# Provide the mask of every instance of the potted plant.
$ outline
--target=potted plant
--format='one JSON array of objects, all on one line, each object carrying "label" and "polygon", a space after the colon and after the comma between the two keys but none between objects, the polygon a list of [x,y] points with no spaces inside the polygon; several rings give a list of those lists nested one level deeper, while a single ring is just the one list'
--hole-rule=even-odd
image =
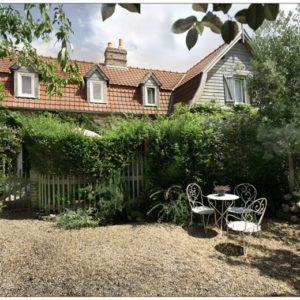
[{"label": "potted plant", "polygon": [[226,192],[230,192],[230,186],[228,185],[224,186],[220,185],[216,185],[214,188],[214,190],[218,195],[219,196],[224,196]]}]

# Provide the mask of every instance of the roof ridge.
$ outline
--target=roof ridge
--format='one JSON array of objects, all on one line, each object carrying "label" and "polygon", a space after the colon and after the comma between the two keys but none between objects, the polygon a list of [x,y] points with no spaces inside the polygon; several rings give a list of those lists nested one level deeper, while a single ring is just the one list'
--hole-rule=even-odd
[{"label": "roof ridge", "polygon": [[171,73],[184,74],[185,74],[185,72],[181,72],[169,70],[158,69],[150,68],[146,68],[138,67],[128,66],[128,68],[135,69],[143,70],[156,71]]},{"label": "roof ridge", "polygon": [[[185,74],[185,72],[181,72],[169,70],[158,69],[152,68],[146,68],[131,66],[127,66],[127,68],[136,69],[152,71],[157,71],[170,73]],[[91,61],[83,60],[73,59],[69,59],[69,61],[77,62],[82,63],[89,63],[102,66],[107,66],[104,63]],[[38,56],[45,58],[53,59],[57,60],[57,58],[52,56],[40,55]]]}]

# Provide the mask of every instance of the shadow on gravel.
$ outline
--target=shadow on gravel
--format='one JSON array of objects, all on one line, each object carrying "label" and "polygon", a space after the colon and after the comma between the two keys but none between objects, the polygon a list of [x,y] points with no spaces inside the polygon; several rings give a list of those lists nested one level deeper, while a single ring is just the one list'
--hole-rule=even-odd
[{"label": "shadow on gravel", "polygon": [[[233,257],[218,257],[222,260],[228,264],[234,266],[245,266],[259,270],[261,274],[289,284],[296,290],[296,294],[283,296],[300,296],[300,255],[299,253],[284,249],[271,249],[263,245],[254,245],[248,244],[248,247],[253,247],[257,252],[258,250],[258,255],[253,254],[247,256],[247,259],[237,259],[237,260]],[[222,244],[220,244],[215,247],[223,248]],[[273,296],[279,296],[278,294]],[[224,252],[220,251],[225,254]]]},{"label": "shadow on gravel", "polygon": [[36,213],[35,213],[28,211],[10,210],[6,210],[0,215],[0,219],[15,220],[33,219],[37,219],[37,217]]},{"label": "shadow on gravel", "polygon": [[204,226],[196,225],[191,225],[193,226],[189,226],[185,228],[184,228],[190,236],[197,238],[203,238],[207,239],[216,237],[218,233],[214,230],[208,228],[206,234],[203,227]]},{"label": "shadow on gravel", "polygon": [[227,256],[243,256],[243,248],[242,246],[236,245],[232,243],[220,243],[215,246],[215,249],[219,252]]}]

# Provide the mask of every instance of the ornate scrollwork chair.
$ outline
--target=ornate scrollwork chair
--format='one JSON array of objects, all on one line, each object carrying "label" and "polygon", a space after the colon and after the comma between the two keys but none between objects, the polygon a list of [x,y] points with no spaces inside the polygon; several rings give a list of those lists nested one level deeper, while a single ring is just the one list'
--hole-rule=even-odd
[{"label": "ornate scrollwork chair", "polygon": [[[209,222],[209,215],[214,214],[216,221],[216,214],[215,209],[207,205],[205,205],[203,197],[204,198],[205,197],[202,192],[201,188],[198,184],[194,183],[192,183],[187,186],[186,190],[187,198],[189,202],[191,209],[191,221],[189,225],[189,226],[193,224],[193,212],[202,216],[202,221],[205,233],[207,232],[207,226]],[[207,222],[205,225],[205,221],[204,216],[207,215]]]},{"label": "ornate scrollwork chair", "polygon": [[242,202],[242,206],[232,206],[228,207],[227,212],[228,213],[237,214],[241,214],[245,211],[247,204],[255,200],[257,195],[257,191],[255,187],[252,184],[248,183],[241,183],[234,188],[234,194],[238,196],[240,198]]},{"label": "ornate scrollwork chair", "polygon": [[246,244],[244,234],[249,234],[250,235],[261,231],[261,223],[266,210],[267,204],[267,198],[261,198],[248,203],[246,208],[240,216],[236,214],[226,214],[226,220],[227,228],[234,231],[239,232],[243,235],[243,245],[244,255],[248,254],[247,253]]}]

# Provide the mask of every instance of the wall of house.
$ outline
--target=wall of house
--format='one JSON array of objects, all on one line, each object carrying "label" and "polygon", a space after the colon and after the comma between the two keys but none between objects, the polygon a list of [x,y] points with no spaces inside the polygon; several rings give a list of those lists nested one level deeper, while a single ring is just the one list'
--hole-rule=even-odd
[{"label": "wall of house", "polygon": [[202,94],[200,96],[196,101],[197,103],[202,102],[209,102],[213,100],[220,104],[225,104],[224,87],[224,83],[223,76],[229,76],[234,74],[239,75],[246,76],[251,74],[250,64],[251,54],[247,47],[239,41],[212,69],[208,72],[206,84]]}]

